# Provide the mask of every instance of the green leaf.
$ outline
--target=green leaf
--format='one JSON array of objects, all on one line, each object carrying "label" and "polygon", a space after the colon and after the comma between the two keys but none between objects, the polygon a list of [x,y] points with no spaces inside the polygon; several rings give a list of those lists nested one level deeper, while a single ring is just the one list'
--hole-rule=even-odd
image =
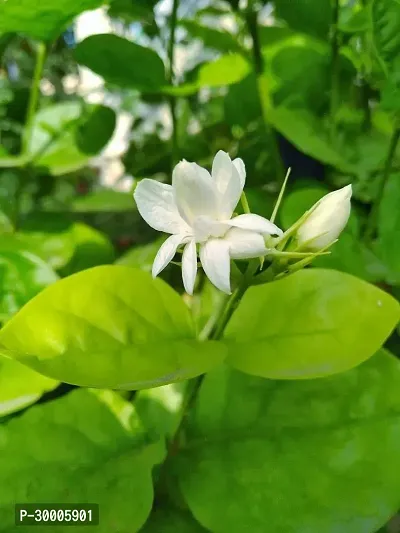
[{"label": "green leaf", "polygon": [[285,27],[269,26],[258,25],[258,30],[261,46],[264,47],[269,46],[275,44],[280,41],[284,40],[293,35],[293,31],[289,28]]},{"label": "green leaf", "polygon": [[89,159],[88,155],[81,152],[78,147],[75,140],[75,130],[82,112],[82,105],[76,101],[71,101],[52,105],[41,110],[35,115],[33,126],[33,131],[28,148],[29,156],[34,159],[36,165],[47,167],[53,175],[59,175],[74,171],[86,165]]},{"label": "green leaf", "polygon": [[2,416],[17,411],[34,403],[40,398],[43,393],[53,389],[57,386],[58,382],[33,371],[27,367],[14,360],[3,357],[0,357],[0,416]]},{"label": "green leaf", "polygon": [[119,18],[124,20],[124,22],[129,23],[140,21],[143,23],[155,23],[154,18],[153,9],[158,0],[145,0],[140,2],[132,2],[132,0],[111,0],[108,15],[113,18]]},{"label": "green leaf", "polygon": [[122,255],[116,262],[116,264],[126,266],[139,268],[147,272],[151,272],[154,260],[159,249],[165,240],[165,237],[161,237],[156,240],[147,244],[134,246]]},{"label": "green leaf", "polygon": [[194,328],[189,311],[178,294],[160,279],[153,280],[149,274],[137,269],[120,266],[100,266],[76,274],[60,281],[41,293],[20,311],[0,332],[0,353],[11,356],[43,374],[76,385],[129,390],[147,388],[184,380],[206,372],[221,362],[225,355],[225,347],[214,341],[200,342],[195,339]]},{"label": "green leaf", "polygon": [[103,77],[107,83],[111,83],[126,88],[134,88],[142,91],[153,92],[158,92],[166,83],[164,66],[162,61],[155,51],[139,45],[113,34],[101,34],[89,36],[76,46],[74,55],[77,62],[89,68],[97,74]]},{"label": "green leaf", "polygon": [[[266,71],[264,75],[268,80],[275,107],[282,105],[286,107],[312,110],[319,114],[323,114],[328,106],[329,84],[330,54],[329,46],[311,37],[296,34],[274,46],[263,49],[263,53],[265,57]],[[303,76],[306,70],[308,76]]]},{"label": "green leaf", "polygon": [[389,278],[389,283],[394,284],[400,284],[400,250],[399,246],[400,230],[400,212],[399,208],[400,202],[400,174],[391,175],[385,186],[383,197],[379,207],[378,234],[378,242],[377,246],[378,252],[384,262],[390,271]]},{"label": "green leaf", "polygon": [[155,438],[172,438],[178,428],[182,415],[182,409],[186,401],[185,392],[189,382],[185,381],[180,383],[173,383],[159,387],[138,391],[135,397],[135,408],[143,425],[149,433]]},{"label": "green leaf", "polygon": [[162,89],[164,93],[177,96],[182,96],[189,95],[196,92],[203,87],[216,87],[228,85],[236,83],[243,79],[250,71],[250,65],[246,59],[241,55],[237,54],[228,54],[221,56],[215,60],[204,64],[199,68],[197,78],[194,83],[189,83],[178,86],[167,86]]},{"label": "green leaf", "polygon": [[351,172],[355,171],[353,165],[342,158],[340,152],[333,147],[321,122],[309,112],[305,110],[292,110],[282,106],[275,108],[268,109],[268,119],[274,127],[296,147],[302,152],[316,159],[339,169],[345,172]]},{"label": "green leaf", "polygon": [[58,277],[51,268],[40,258],[29,251],[20,243],[14,240],[11,236],[7,238],[3,236],[0,242],[0,322],[7,320],[26,303],[45,287],[57,281]]},{"label": "green leaf", "polygon": [[215,87],[225,85],[229,85],[237,82],[244,78],[250,71],[250,65],[246,59],[239,54],[228,54],[220,57],[214,61],[205,64],[199,71],[197,82],[199,87],[206,86]]},{"label": "green leaf", "polygon": [[201,389],[193,419],[175,464],[183,494],[195,518],[206,528],[214,533],[318,533],[374,533],[398,509],[400,488],[398,443],[400,438],[400,366],[398,360],[382,350],[368,362],[349,372],[329,378],[294,382],[265,380],[220,368],[206,376]]},{"label": "green leaf", "polygon": [[208,533],[193,517],[189,512],[171,507],[164,506],[155,508],[149,518],[145,525],[141,530],[140,533]]},{"label": "green leaf", "polygon": [[[257,83],[255,74],[253,72],[237,83],[230,85],[226,96],[224,100],[225,114],[226,120],[230,126],[238,125],[244,128],[251,122],[259,119],[262,112],[259,98],[257,92]],[[237,105],[239,101],[241,105]]]},{"label": "green leaf", "polygon": [[364,244],[360,237],[346,229],[339,237],[339,241],[332,246],[329,255],[317,257],[312,264],[317,267],[334,269],[354,275],[372,283],[382,281],[387,278],[387,269],[375,253]]},{"label": "green leaf", "polygon": [[74,223],[71,229],[71,236],[74,246],[74,251],[70,261],[62,271],[62,275],[68,275],[85,269],[104,264],[112,263],[114,259],[114,250],[111,242],[104,234],[85,224],[81,223]]},{"label": "green leaf", "polygon": [[328,36],[330,26],[332,19],[332,5],[331,0],[305,0],[294,2],[291,0],[274,0],[275,10],[275,14],[277,18],[286,21],[291,29],[312,35],[319,38],[326,39]]},{"label": "green leaf", "polygon": [[194,20],[180,20],[179,25],[184,27],[192,38],[196,38],[201,39],[205,47],[221,51],[221,52],[236,51],[242,52],[242,48],[239,43],[237,36],[233,35],[225,30],[222,30],[211,27],[205,26]]},{"label": "green leaf", "polygon": [[[98,503],[100,508],[100,524],[94,529],[100,533],[109,533],[113,531],[128,533],[139,530],[146,520],[151,510],[153,495],[151,471],[160,454],[160,445],[149,442],[132,406],[110,391],[100,391],[76,390],[61,398],[46,404],[34,407],[19,417],[2,426],[2,437],[0,445],[0,529],[3,533],[14,531],[14,508],[16,500],[27,503],[42,502],[67,503],[71,502]],[[56,528],[61,533],[68,533],[72,528],[68,525]]]},{"label": "green leaf", "polygon": [[37,40],[50,41],[56,38],[75,16],[84,11],[94,9],[102,5],[102,0],[59,0],[56,5],[53,0],[42,0],[39,2],[36,0],[18,0],[18,2],[12,1],[1,2],[0,7],[0,33],[13,32],[25,34]]},{"label": "green leaf", "polygon": [[391,75],[393,70],[398,70],[400,67],[400,0],[373,0],[371,4],[372,30],[372,37],[376,53],[383,69],[387,75]]},{"label": "green leaf", "polygon": [[227,327],[224,338],[229,350],[229,363],[236,368],[250,374],[277,379],[304,379],[320,377],[345,371],[359,364],[373,355],[382,345],[400,319],[400,305],[393,297],[378,288],[350,275],[332,270],[311,269],[300,271],[281,280],[250,288],[244,296]]},{"label": "green leaf", "polygon": [[367,7],[361,8],[357,6],[358,8],[354,10],[354,6],[348,9],[340,9],[339,30],[346,33],[359,33],[367,31],[370,27],[370,22],[369,11]]},{"label": "green leaf", "polygon": [[107,144],[111,138],[114,132],[116,124],[116,115],[114,110],[108,107],[101,105],[97,105],[90,110],[88,118],[84,120],[79,126],[76,132],[76,140],[79,150],[85,154],[94,155],[98,154]]},{"label": "green leaf", "polygon": [[71,207],[73,211],[85,213],[96,212],[115,212],[132,211],[136,209],[132,194],[118,191],[111,189],[102,189],[77,198],[73,200]]},{"label": "green leaf", "polygon": [[58,213],[50,212],[38,212],[33,212],[20,223],[18,232],[14,234],[14,239],[23,247],[38,256],[49,264],[53,269],[59,269],[65,266],[71,259],[73,255],[75,247],[75,243],[72,235],[74,224],[67,218]]}]

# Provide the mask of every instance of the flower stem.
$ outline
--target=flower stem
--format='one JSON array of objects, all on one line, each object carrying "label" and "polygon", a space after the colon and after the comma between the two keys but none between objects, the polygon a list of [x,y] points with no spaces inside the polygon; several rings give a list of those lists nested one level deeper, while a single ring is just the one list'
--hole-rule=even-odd
[{"label": "flower stem", "polygon": [[220,317],[210,335],[210,340],[219,340],[222,336],[227,325],[232,315],[250,284],[255,272],[259,266],[257,259],[249,262],[247,269],[238,287],[230,297]]},{"label": "flower stem", "polygon": [[388,152],[383,171],[378,184],[378,188],[372,207],[370,215],[367,222],[364,236],[364,240],[367,241],[371,240],[375,233],[380,205],[383,195],[386,183],[390,175],[393,160],[395,155],[396,149],[400,139],[400,126],[397,126],[394,130],[390,142]]},{"label": "flower stem", "polygon": [[[170,19],[170,33],[168,47],[168,73],[167,77],[169,85],[173,85],[174,79],[174,70],[175,42],[177,19],[179,0],[173,0],[172,9]],[[169,96],[169,105],[171,116],[172,124],[171,147],[171,172],[178,161],[179,157],[177,108],[177,97],[173,96]]]},{"label": "flower stem", "polygon": [[340,7],[339,0],[334,0],[333,13],[333,17],[331,29],[331,70],[330,105],[330,131],[331,139],[333,139],[336,131],[335,120],[336,115],[339,105],[340,98],[339,89],[339,74],[340,76],[339,67],[340,67],[339,60],[339,52],[340,48],[339,37],[339,31],[338,27]]},{"label": "flower stem", "polygon": [[269,110],[268,96],[265,92],[263,82],[264,62],[261,49],[258,28],[258,13],[252,8],[251,1],[245,15],[246,25],[252,41],[252,51],[254,68],[257,79],[257,93],[262,112],[262,116],[267,136],[269,139],[275,166],[276,176],[278,183],[281,183],[285,174],[282,159],[280,154],[278,140],[275,132],[270,125],[268,121],[268,108]]},{"label": "flower stem", "polygon": [[38,103],[40,84],[41,79],[46,56],[46,46],[43,42],[39,42],[38,44],[36,61],[33,78],[31,86],[24,133],[22,140],[22,153],[26,154],[31,140],[33,129],[33,122]]}]

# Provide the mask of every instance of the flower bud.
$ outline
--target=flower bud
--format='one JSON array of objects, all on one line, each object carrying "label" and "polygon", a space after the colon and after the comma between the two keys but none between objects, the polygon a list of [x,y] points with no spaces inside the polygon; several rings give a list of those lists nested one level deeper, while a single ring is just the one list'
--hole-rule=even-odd
[{"label": "flower bud", "polygon": [[352,188],[350,184],[338,190],[330,193],[326,195],[313,206],[311,213],[297,231],[297,239],[298,245],[309,250],[317,251],[328,246],[336,240],[346,225],[350,215],[351,205],[350,200],[352,193]]}]

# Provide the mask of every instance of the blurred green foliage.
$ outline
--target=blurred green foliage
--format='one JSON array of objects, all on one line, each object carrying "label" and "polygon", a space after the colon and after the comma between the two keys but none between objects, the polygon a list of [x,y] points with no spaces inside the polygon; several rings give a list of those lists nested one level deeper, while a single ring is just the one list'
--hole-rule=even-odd
[{"label": "blurred green foliage", "polygon": [[[233,0],[216,2],[136,0],[9,0],[0,2],[0,382],[0,533],[15,532],[13,504],[39,501],[100,502],[100,526],[92,530],[125,533],[248,533],[375,533],[399,510],[400,329],[391,334],[385,349],[378,349],[398,318],[400,278],[400,0]],[[140,218],[132,197],[136,179],[151,178],[170,184],[173,165],[182,158],[208,167],[220,148],[246,162],[246,192],[251,211],[269,218],[288,166],[293,170],[276,222],[285,230],[328,191],[352,183],[352,214],[347,227],[328,255],[319,257],[313,265],[324,270],[304,271],[274,285],[252,288],[239,307],[222,343],[198,341],[197,334],[209,328],[225,297],[200,275],[194,296],[182,295],[179,267],[172,265],[161,274],[176,291],[149,277],[154,259],[165,237],[155,234]],[[97,14],[90,14],[94,34],[81,39],[76,23],[83,12],[101,7],[108,23],[96,31]],[[188,405],[189,378],[210,370],[198,390],[198,402]],[[299,380],[344,371],[336,376]],[[348,371],[377,350],[370,360]],[[336,311],[325,315],[328,304]]]}]

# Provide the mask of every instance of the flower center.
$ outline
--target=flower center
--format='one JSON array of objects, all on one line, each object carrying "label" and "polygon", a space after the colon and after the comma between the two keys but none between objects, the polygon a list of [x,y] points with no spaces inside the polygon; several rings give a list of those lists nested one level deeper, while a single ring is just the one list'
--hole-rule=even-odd
[{"label": "flower center", "polygon": [[219,238],[224,236],[229,229],[231,227],[225,223],[212,219],[210,217],[201,215],[195,218],[193,222],[192,227],[194,234],[195,241],[199,243],[207,241],[210,238]]}]

